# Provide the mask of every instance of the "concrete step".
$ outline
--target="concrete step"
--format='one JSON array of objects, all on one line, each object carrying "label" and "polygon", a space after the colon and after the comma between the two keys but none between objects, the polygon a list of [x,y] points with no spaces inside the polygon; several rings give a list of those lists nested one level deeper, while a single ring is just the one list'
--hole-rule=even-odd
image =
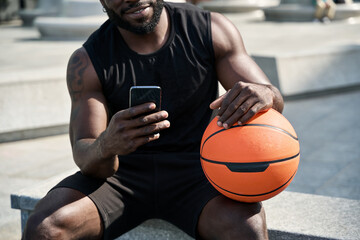
[{"label": "concrete step", "polygon": [[349,240],[360,239],[360,230],[359,226],[360,218],[360,201],[341,198],[338,198],[309,194],[286,191],[269,200],[264,202],[269,229],[274,232],[273,235],[274,239],[347,239]]},{"label": "concrete step", "polygon": [[[335,22],[330,24],[312,23],[285,23],[263,22],[259,21],[244,23],[238,14],[227,14],[226,16],[237,26],[243,37],[246,48],[253,58],[268,77],[274,85],[278,87],[284,96],[303,95],[309,93],[325,91],[352,87],[360,85],[360,73],[357,69],[360,58],[360,49],[359,45],[360,41],[360,23],[349,24],[342,22]],[[262,41],[257,37],[260,31],[262,35]]]},{"label": "concrete step", "polygon": [[[0,116],[0,142],[5,142],[17,140],[63,133],[68,132],[68,124],[70,117],[70,109],[71,105],[69,96],[67,92],[65,77],[65,69],[53,68],[46,68],[38,71],[36,75],[31,72],[21,72],[25,76],[17,81],[10,76],[5,74],[0,74],[0,76],[5,76],[8,81],[4,81],[0,83],[0,102],[2,114]],[[14,74],[13,77],[19,77],[19,75]]]},{"label": "concrete step", "polygon": [[[359,227],[360,217],[360,201],[322,196],[285,191],[263,203],[266,211],[270,239],[305,239],[347,239],[349,240],[360,239],[360,231]],[[23,229],[29,215],[33,210],[36,204],[46,193],[49,189],[66,176],[77,170],[74,169],[51,178],[35,186],[15,192],[11,196],[11,206],[12,208],[21,210],[21,224]],[[161,220],[156,219],[147,221],[118,239],[119,240],[166,240],[171,239],[188,240],[193,239],[174,226]]]},{"label": "concrete step", "polygon": [[39,41],[39,35],[36,29],[19,27],[20,21],[18,25],[2,26],[0,32],[1,41],[0,46],[0,62],[5,63],[0,65],[0,142],[12,141],[68,132],[68,124],[70,117],[70,98],[67,92],[66,79],[66,68],[68,60],[74,50],[81,47],[82,41],[68,41],[64,42],[46,41]]},{"label": "concrete step", "polygon": [[278,87],[284,96],[290,96],[323,91],[359,86],[360,84],[360,73],[358,70],[360,59],[360,46],[347,46],[325,49],[321,48],[313,51],[298,51],[288,52],[284,54],[275,54],[271,56],[262,55],[253,55],[253,58],[269,78],[274,85]]}]

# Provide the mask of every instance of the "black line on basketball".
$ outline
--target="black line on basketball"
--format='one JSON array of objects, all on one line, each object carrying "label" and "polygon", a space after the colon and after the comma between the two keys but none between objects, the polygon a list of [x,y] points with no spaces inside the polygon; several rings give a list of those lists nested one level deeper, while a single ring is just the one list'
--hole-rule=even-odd
[{"label": "black line on basketball", "polygon": [[264,162],[249,162],[245,163],[229,162],[221,162],[208,159],[205,158],[200,155],[201,159],[210,163],[224,165],[231,171],[234,172],[263,172],[268,168],[270,164],[282,162],[290,160],[295,158],[299,156],[300,152],[292,156],[281,159]]}]

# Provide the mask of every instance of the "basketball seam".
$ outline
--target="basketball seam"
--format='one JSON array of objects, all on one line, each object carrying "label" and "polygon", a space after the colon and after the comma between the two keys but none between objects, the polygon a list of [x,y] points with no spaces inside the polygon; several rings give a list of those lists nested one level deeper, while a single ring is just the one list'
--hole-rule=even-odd
[{"label": "basketball seam", "polygon": [[210,181],[219,188],[228,193],[240,196],[249,197],[255,197],[262,196],[273,193],[274,192],[280,189],[285,186],[285,185],[291,181],[291,180],[295,175],[297,171],[297,169],[294,173],[284,184],[277,188],[271,191],[265,193],[252,195],[248,194],[245,194],[235,193],[225,189],[219,186],[208,176],[206,172],[204,172],[209,181]]},{"label": "basketball seam", "polygon": [[[242,125],[238,125],[230,127],[230,129],[240,127],[251,126],[249,127],[254,126],[266,127],[271,128],[280,131],[286,134],[295,140],[298,141],[298,138],[294,136],[290,133],[285,130],[278,127],[264,124],[246,124]],[[228,130],[226,129],[222,129],[213,133],[208,137],[205,140],[202,145],[201,150],[202,150],[206,142],[213,136],[219,133]]]},{"label": "basketball seam", "polygon": [[[274,129],[282,132],[288,135],[295,140],[298,141],[298,137],[297,137],[293,135],[287,131],[281,128],[275,126],[264,124],[246,124],[243,126],[255,126],[266,127]],[[237,125],[232,127],[235,127],[233,128],[238,127],[242,125]]]},{"label": "basketball seam", "polygon": [[298,152],[298,153],[290,157],[285,158],[276,160],[261,162],[243,162],[239,163],[229,162],[221,162],[204,158],[200,153],[200,158],[204,160],[205,161],[216,164],[224,165],[228,168],[230,167],[226,166],[232,164],[237,164],[242,165],[240,164],[255,165],[260,165],[277,163],[291,160],[299,156],[300,154],[300,152]]}]

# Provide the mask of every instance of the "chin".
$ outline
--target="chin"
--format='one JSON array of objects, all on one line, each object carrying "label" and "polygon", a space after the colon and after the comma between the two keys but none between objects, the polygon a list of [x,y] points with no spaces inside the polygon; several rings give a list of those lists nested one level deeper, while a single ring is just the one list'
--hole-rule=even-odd
[{"label": "chin", "polygon": [[139,17],[138,19],[128,19],[126,18],[126,14],[120,16],[116,12],[112,11],[114,10],[106,9],[110,20],[116,25],[121,28],[128,31],[133,33],[142,35],[150,33],[154,31],[156,27],[159,22],[163,9],[163,1],[161,0],[157,0],[156,3],[151,4],[149,8],[150,8],[149,11],[148,16],[144,15],[143,17]]}]

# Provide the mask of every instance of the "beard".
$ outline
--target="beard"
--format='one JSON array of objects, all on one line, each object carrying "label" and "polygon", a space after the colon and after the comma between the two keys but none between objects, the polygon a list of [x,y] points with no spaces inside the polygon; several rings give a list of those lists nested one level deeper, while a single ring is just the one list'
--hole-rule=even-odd
[{"label": "beard", "polygon": [[[116,25],[121,28],[129,31],[136,34],[143,35],[153,32],[159,21],[164,5],[163,0],[156,0],[156,2],[155,3],[150,1],[143,3],[137,2],[139,3],[130,4],[128,8],[121,11],[121,15],[118,15],[117,13],[110,9],[104,6],[108,15],[109,19]],[[131,8],[139,7],[145,4],[149,4],[151,8],[152,6],[153,8],[153,14],[150,20],[146,22],[146,18],[142,18],[138,20],[138,25],[131,24],[131,23],[123,19],[122,16],[125,12]]]}]

